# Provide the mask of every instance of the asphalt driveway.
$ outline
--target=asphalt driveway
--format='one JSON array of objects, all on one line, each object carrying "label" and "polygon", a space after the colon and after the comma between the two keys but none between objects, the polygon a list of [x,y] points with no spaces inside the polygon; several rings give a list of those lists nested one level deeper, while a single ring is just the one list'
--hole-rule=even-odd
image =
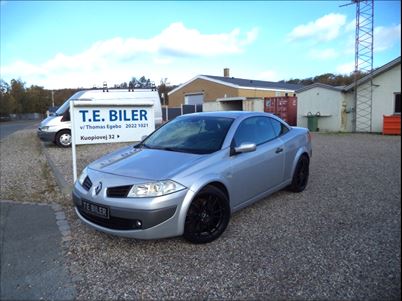
[{"label": "asphalt driveway", "polygon": [[75,295],[75,288],[65,267],[65,261],[61,243],[62,235],[57,224],[57,216],[52,206],[44,204],[34,204],[0,201],[0,238],[1,242],[0,253],[1,257],[0,270],[0,300],[73,300]]},{"label": "asphalt driveway", "polygon": [[32,127],[36,126],[41,121],[37,120],[23,120],[19,121],[14,121],[0,122],[0,140],[17,131],[25,128]]}]

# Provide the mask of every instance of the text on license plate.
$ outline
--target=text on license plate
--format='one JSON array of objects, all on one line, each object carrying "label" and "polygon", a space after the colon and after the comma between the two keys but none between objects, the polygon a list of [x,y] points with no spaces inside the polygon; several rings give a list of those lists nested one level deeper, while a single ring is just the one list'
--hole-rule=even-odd
[{"label": "text on license plate", "polygon": [[98,205],[90,202],[84,201],[82,201],[82,209],[86,212],[90,214],[98,216],[104,218],[109,218],[109,208]]}]

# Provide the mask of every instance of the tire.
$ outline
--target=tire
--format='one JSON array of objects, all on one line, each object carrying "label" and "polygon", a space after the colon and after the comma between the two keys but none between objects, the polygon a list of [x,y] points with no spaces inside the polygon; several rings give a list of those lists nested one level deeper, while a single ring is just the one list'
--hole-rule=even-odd
[{"label": "tire", "polygon": [[183,236],[189,242],[197,244],[208,243],[218,238],[225,230],[229,222],[231,212],[228,197],[220,190],[213,186],[207,186],[201,190],[191,203],[186,216],[184,233]]},{"label": "tire", "polygon": [[298,193],[304,191],[307,185],[309,176],[309,159],[306,155],[302,155],[299,160],[297,164],[293,175],[292,182],[289,188],[290,191]]},{"label": "tire", "polygon": [[71,134],[70,130],[62,130],[57,133],[55,138],[55,142],[58,146],[66,148],[71,146]]}]

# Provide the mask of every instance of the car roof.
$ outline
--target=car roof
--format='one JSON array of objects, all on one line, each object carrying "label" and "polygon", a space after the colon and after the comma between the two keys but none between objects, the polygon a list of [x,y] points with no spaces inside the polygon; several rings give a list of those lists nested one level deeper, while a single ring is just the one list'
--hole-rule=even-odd
[{"label": "car roof", "polygon": [[183,115],[181,116],[204,116],[228,118],[234,118],[234,119],[246,117],[257,116],[263,116],[276,117],[276,116],[269,113],[262,112],[244,111],[217,111],[213,112],[201,112]]}]

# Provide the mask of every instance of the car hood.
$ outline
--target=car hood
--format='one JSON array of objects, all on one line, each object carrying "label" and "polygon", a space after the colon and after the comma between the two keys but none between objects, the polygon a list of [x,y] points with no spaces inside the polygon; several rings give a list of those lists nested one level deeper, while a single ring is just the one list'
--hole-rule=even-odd
[{"label": "car hood", "polygon": [[177,174],[195,164],[208,155],[201,155],[169,151],[153,149],[136,149],[131,146],[105,156],[90,164],[89,168],[97,171],[111,174],[139,179],[152,180],[152,181],[159,180],[172,179]]}]

